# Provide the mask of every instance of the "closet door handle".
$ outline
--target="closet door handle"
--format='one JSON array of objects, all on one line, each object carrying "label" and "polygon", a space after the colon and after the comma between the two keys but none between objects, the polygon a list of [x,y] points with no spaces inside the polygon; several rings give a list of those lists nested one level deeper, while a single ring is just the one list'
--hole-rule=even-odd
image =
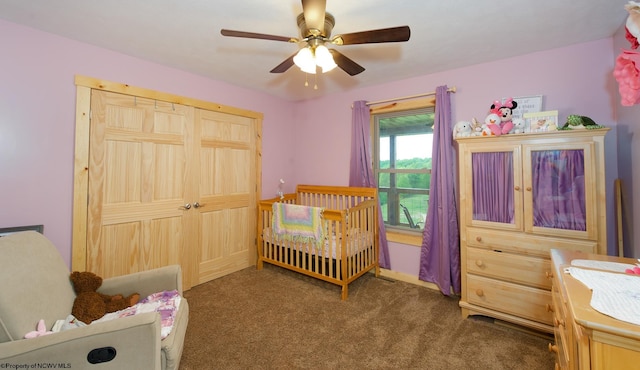
[{"label": "closet door handle", "polygon": [[191,208],[191,204],[188,203],[186,204],[185,205],[180,207],[181,209],[188,210]]},{"label": "closet door handle", "polygon": [[199,202],[195,202],[193,205],[195,209],[205,206],[205,204],[199,204]]}]

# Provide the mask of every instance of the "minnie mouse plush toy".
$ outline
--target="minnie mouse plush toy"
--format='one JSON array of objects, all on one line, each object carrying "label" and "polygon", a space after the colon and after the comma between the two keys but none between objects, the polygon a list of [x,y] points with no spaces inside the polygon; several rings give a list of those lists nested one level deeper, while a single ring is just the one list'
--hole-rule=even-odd
[{"label": "minnie mouse plush toy", "polygon": [[490,109],[490,113],[494,113],[500,116],[501,121],[500,124],[501,134],[507,134],[513,129],[514,125],[512,121],[512,112],[517,106],[517,102],[512,99],[513,98],[508,98],[503,105],[497,100],[491,105]]}]

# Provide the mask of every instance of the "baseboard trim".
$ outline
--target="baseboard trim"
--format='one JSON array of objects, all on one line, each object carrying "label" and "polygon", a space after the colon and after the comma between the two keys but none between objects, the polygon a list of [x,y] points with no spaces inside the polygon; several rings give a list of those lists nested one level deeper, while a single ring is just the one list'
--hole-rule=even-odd
[{"label": "baseboard trim", "polygon": [[[419,280],[417,276],[412,275],[391,270],[380,268],[380,275],[381,277],[393,280],[401,281],[428,288],[433,290],[440,291],[437,285],[433,283]],[[370,272],[374,272],[372,269]]]}]

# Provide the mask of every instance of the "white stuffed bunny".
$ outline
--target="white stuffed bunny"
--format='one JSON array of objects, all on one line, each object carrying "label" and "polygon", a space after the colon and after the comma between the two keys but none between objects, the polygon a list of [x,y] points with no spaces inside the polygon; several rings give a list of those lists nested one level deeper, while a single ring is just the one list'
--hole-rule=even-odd
[{"label": "white stuffed bunny", "polygon": [[472,136],[472,127],[471,122],[467,121],[458,121],[454,127],[453,133],[453,137],[455,138],[460,137],[467,137]]}]

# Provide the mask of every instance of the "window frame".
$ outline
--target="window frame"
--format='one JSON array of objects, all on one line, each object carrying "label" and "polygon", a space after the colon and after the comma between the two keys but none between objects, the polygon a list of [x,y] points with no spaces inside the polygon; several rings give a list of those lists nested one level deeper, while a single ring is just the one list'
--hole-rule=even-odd
[{"label": "window frame", "polygon": [[[370,108],[370,120],[372,151],[372,167],[377,182],[379,170],[378,167],[380,155],[378,146],[379,134],[376,122],[378,117],[385,115],[408,111],[424,109],[429,111],[435,109],[435,97],[430,97],[388,104],[383,106]],[[417,229],[412,229],[405,227],[400,227],[390,226],[385,224],[386,234],[389,241],[417,246],[421,246],[422,240],[423,228]],[[416,170],[401,170],[400,172],[412,173]]]}]

